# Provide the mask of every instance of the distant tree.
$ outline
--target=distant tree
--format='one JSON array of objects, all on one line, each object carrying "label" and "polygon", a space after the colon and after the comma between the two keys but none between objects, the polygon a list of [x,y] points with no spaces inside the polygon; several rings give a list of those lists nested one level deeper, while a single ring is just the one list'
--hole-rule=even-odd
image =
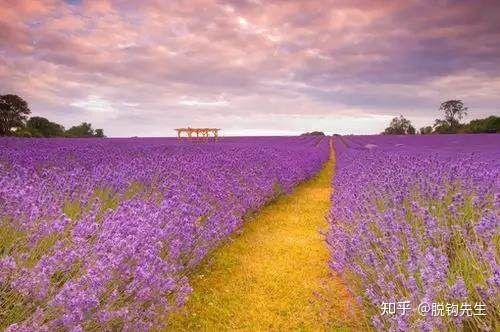
[{"label": "distant tree", "polygon": [[84,122],[77,126],[73,126],[69,129],[66,132],[66,136],[71,137],[93,137],[94,135],[94,131],[92,128],[91,124],[86,122]]},{"label": "distant tree", "polygon": [[95,129],[94,136],[97,137],[101,138],[105,137],[103,130],[104,129]]},{"label": "distant tree", "polygon": [[464,127],[464,132],[473,133],[500,133],[500,117],[496,116],[492,116],[482,119],[476,119],[471,121],[466,125]]},{"label": "distant tree", "polygon": [[456,133],[461,127],[460,121],[467,115],[468,109],[461,100],[449,100],[440,104],[440,111],[444,112],[444,120],[436,119],[434,126],[436,131],[443,133]]},{"label": "distant tree", "polygon": [[55,137],[64,136],[65,131],[63,126],[59,124],[52,122],[45,118],[36,116],[37,117],[31,117],[26,123],[26,128],[29,130],[34,130],[38,132],[45,137]]},{"label": "distant tree", "polygon": [[458,128],[453,128],[446,120],[436,119],[434,124],[433,127],[434,132],[440,134],[449,134],[456,133]]},{"label": "distant tree", "polygon": [[11,135],[12,133],[12,129],[18,127],[22,127],[27,117],[31,112],[28,106],[27,102],[17,95],[8,94],[6,95],[0,95],[0,136]]},{"label": "distant tree", "polygon": [[421,133],[419,134],[431,134],[433,130],[432,126],[427,126],[420,128],[419,132]]},{"label": "distant tree", "polygon": [[318,131],[314,131],[312,132],[307,132],[300,135],[302,136],[325,136],[324,132]]},{"label": "distant tree", "polygon": [[415,134],[416,132],[415,128],[413,126],[410,121],[401,115],[399,116],[401,117],[396,117],[391,120],[389,127],[388,127],[384,130],[383,134],[388,135],[398,135]]},{"label": "distant tree", "polygon": [[15,136],[22,137],[43,137],[43,136],[38,130],[31,128],[24,127],[20,127],[13,133]]}]

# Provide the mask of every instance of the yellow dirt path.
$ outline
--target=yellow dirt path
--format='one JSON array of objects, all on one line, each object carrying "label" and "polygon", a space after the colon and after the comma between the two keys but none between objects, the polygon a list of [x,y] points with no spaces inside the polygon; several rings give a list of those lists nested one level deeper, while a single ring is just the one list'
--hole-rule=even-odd
[{"label": "yellow dirt path", "polygon": [[299,185],[293,193],[280,197],[265,207],[246,223],[241,234],[236,236],[214,252],[192,279],[194,291],[184,309],[170,317],[167,330],[202,330],[206,331],[239,330],[257,331],[262,330],[348,330],[359,325],[357,310],[353,310],[353,301],[339,278],[332,274],[327,264],[329,256],[323,233],[327,228],[326,215],[330,205],[331,181],[333,173],[333,159],[326,164],[321,172],[312,179]]}]

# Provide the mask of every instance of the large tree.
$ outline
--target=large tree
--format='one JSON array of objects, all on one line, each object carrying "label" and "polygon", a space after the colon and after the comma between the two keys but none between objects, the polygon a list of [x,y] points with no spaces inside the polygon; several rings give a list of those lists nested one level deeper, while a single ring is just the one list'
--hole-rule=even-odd
[{"label": "large tree", "polygon": [[0,95],[0,136],[10,135],[12,128],[21,127],[24,125],[24,121],[28,118],[27,117],[31,112],[28,106],[27,102],[17,95],[8,94],[6,95]]},{"label": "large tree", "polygon": [[460,122],[463,118],[463,117],[467,115],[468,108],[464,104],[462,100],[449,100],[444,102],[440,106],[440,111],[444,112],[444,120],[436,120],[435,126],[441,126],[448,127],[452,131],[456,131],[460,126]]},{"label": "large tree", "polygon": [[401,115],[400,117],[396,117],[392,119],[390,125],[384,130],[383,134],[390,135],[398,135],[415,134],[416,131],[410,121]]}]

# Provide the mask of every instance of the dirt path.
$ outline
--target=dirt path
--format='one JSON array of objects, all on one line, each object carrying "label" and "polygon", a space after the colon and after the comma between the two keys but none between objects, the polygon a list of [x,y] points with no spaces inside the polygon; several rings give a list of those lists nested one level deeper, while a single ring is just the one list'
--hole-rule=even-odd
[{"label": "dirt path", "polygon": [[355,326],[357,313],[352,309],[352,301],[340,279],[331,273],[327,264],[328,253],[322,232],[327,229],[326,215],[330,205],[331,181],[333,173],[333,161],[329,161],[317,176],[297,187],[293,193],[281,197],[258,212],[244,227],[243,232],[218,249],[192,280],[194,291],[185,308],[169,320],[169,330],[207,330],[211,331],[230,330],[338,330]]}]

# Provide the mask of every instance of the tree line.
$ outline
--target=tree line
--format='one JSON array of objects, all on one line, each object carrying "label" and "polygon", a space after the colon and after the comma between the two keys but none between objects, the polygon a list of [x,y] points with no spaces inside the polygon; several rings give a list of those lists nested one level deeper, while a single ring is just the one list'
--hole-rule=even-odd
[{"label": "tree line", "polygon": [[39,116],[27,117],[32,113],[26,101],[16,95],[8,94],[6,95],[0,95],[0,136],[38,137],[105,137],[103,129],[93,129],[90,123],[84,122],[76,126],[73,126],[67,130],[61,125]]},{"label": "tree line", "polygon": [[[439,110],[444,113],[444,118],[435,120],[434,124],[420,128],[419,134],[445,134],[468,133],[500,133],[500,117],[496,116],[490,116],[486,118],[473,120],[468,123],[461,123],[461,121],[468,113],[469,109],[464,104],[462,100],[449,100],[441,103]],[[392,119],[389,125],[382,134],[391,135],[395,135],[416,134],[416,130],[409,120],[402,116]]]}]

